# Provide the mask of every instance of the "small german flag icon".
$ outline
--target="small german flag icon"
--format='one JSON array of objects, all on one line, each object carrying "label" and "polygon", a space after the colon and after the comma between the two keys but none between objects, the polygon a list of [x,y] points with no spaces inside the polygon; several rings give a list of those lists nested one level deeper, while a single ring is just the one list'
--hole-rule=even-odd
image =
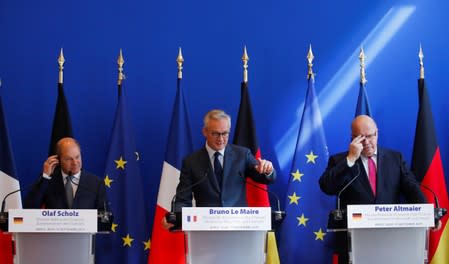
[{"label": "small german flag icon", "polygon": [[14,217],[13,221],[15,225],[16,224],[23,224],[23,217]]}]

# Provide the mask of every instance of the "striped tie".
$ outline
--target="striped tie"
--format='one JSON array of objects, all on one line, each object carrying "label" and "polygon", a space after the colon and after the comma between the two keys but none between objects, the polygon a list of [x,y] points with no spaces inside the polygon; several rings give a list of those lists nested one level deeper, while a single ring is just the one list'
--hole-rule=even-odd
[{"label": "striped tie", "polygon": [[66,179],[65,189],[67,201],[68,207],[69,209],[72,208],[73,202],[73,189],[71,181],[73,177],[72,175],[68,175]]}]

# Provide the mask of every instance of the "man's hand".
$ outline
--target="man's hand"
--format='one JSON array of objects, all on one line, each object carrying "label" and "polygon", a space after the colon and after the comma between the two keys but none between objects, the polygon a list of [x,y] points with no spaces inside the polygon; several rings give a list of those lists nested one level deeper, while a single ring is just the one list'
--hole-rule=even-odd
[{"label": "man's hand", "polygon": [[273,171],[273,166],[271,162],[270,161],[259,158],[257,159],[258,163],[255,167],[256,171],[261,174],[263,174],[270,175]]},{"label": "man's hand", "polygon": [[43,173],[49,176],[50,178],[54,171],[54,170],[59,163],[59,160],[57,155],[52,155],[51,157],[50,155],[44,163],[43,168]]},{"label": "man's hand", "polygon": [[170,228],[174,227],[174,224],[168,223],[166,217],[164,216],[161,221],[161,224],[164,229],[169,230]]},{"label": "man's hand", "polygon": [[431,227],[431,231],[434,232],[438,231],[442,228],[442,224],[441,220],[438,220],[436,224],[432,229]]},{"label": "man's hand", "polygon": [[359,135],[353,139],[349,146],[348,156],[347,157],[351,162],[355,162],[360,156],[363,149],[363,145],[362,143],[364,139],[365,141],[365,136]]}]

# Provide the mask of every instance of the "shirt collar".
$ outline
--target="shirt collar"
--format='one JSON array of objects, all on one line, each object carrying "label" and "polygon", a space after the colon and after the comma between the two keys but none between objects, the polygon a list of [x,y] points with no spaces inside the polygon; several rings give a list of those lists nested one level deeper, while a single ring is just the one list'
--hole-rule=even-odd
[{"label": "shirt collar", "polygon": [[[76,174],[72,175],[73,178],[72,178],[74,182],[78,183],[80,178],[81,171],[80,171]],[[68,176],[68,174],[64,173],[61,169],[61,173],[62,175],[64,180],[66,180],[66,179]]]},{"label": "shirt collar", "polygon": [[[372,159],[377,160],[377,154],[378,156],[377,152],[377,148],[374,153],[371,157]],[[369,158],[363,155],[360,156],[365,160],[369,160],[367,159]]]},{"label": "shirt collar", "polygon": [[[213,158],[214,155],[217,151],[213,149],[209,146],[208,147],[207,141],[205,145],[207,151],[210,158]],[[225,148],[222,149],[218,151],[224,158]]]}]

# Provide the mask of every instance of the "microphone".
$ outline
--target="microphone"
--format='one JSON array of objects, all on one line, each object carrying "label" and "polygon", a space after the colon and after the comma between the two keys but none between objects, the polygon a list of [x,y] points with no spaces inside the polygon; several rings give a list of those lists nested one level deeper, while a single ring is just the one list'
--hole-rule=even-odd
[{"label": "microphone", "polygon": [[181,223],[177,224],[178,220],[177,213],[173,210],[175,210],[175,202],[178,195],[198,185],[208,178],[208,174],[210,170],[210,168],[208,168],[200,179],[194,183],[176,192],[172,199],[171,204],[171,208],[170,212],[167,213],[165,217],[166,217],[167,222],[175,225],[174,227],[170,229],[171,231],[177,229],[181,225],[179,224]]},{"label": "microphone", "polygon": [[0,229],[5,231],[8,230],[8,216],[9,216],[8,212],[5,212],[7,198],[13,194],[14,194],[21,191],[28,190],[33,184],[27,186],[26,187],[17,189],[6,194],[2,200],[2,203],[0,213]]},{"label": "microphone", "polygon": [[355,165],[357,166],[357,172],[356,176],[349,181],[339,192],[337,195],[337,209],[331,212],[335,221],[339,221],[343,220],[344,210],[341,210],[340,201],[340,197],[344,190],[345,190],[359,177],[360,173],[360,168],[358,163],[356,161]]},{"label": "microphone", "polygon": [[2,202],[0,214],[0,230],[7,231],[8,229],[8,212],[5,212],[5,208],[6,200],[9,196],[22,190],[20,188],[18,189],[8,193],[3,199]]},{"label": "microphone", "polygon": [[5,210],[6,200],[9,196],[20,191],[21,191],[20,187],[19,189],[13,191],[9,193],[3,198],[1,208],[0,214],[3,214]]},{"label": "microphone", "polygon": [[435,227],[441,219],[443,217],[447,214],[447,209],[445,208],[440,208],[439,205],[439,201],[437,196],[433,190],[429,187],[423,184],[420,184],[420,186],[429,191],[433,194],[434,201],[435,203],[434,214],[435,222]]},{"label": "microphone", "polygon": [[[108,206],[109,202],[107,203],[105,199],[103,202],[103,210],[98,210],[98,207],[97,210],[97,222],[98,230],[101,231],[109,231],[111,228],[113,220],[113,214],[111,210],[110,211],[110,206]],[[67,180],[70,180],[70,182],[78,187],[78,190],[84,190],[88,192],[93,193],[93,191],[87,188],[79,188],[79,181],[78,183],[74,181],[73,173],[74,172],[70,171],[67,174]]]},{"label": "microphone", "polygon": [[281,210],[280,201],[280,200],[277,194],[267,189],[261,187],[247,180],[244,176],[240,170],[239,173],[240,177],[242,177],[245,183],[251,185],[251,186],[268,193],[269,194],[275,197],[277,206],[276,210],[271,212],[273,216],[272,221],[272,226],[276,227],[273,229],[275,229],[281,224],[284,219],[286,215],[286,211]]},{"label": "microphone", "polygon": [[345,230],[347,227],[347,219],[343,216],[346,214],[346,210],[342,210],[341,208],[340,201],[341,203],[340,197],[343,192],[360,176],[360,168],[358,163],[356,161],[355,165],[357,166],[357,172],[355,176],[346,184],[343,187],[338,193],[337,196],[337,208],[329,213],[329,215],[327,229],[331,231],[338,231]]},{"label": "microphone", "polygon": [[[88,209],[97,209],[97,223],[98,231],[110,231],[114,217],[109,205],[110,204],[107,200],[105,187],[104,190],[105,194],[100,197],[105,199],[98,199],[98,192],[96,187],[97,185],[93,186],[87,185],[78,185],[81,178],[77,181],[75,181],[73,175],[75,174],[71,171],[67,171],[67,181],[70,181],[70,183],[77,186],[77,192],[86,192],[90,194],[95,194],[96,200],[94,208],[88,206]],[[56,176],[52,172],[50,179],[45,180],[51,181]],[[28,206],[31,208],[42,208],[41,204],[39,204],[38,207],[34,206]],[[57,166],[54,171],[61,170],[60,166]],[[54,208],[55,209],[67,209],[62,207]],[[101,181],[101,185],[104,185],[103,181]],[[36,183],[31,185],[32,186],[36,186]],[[63,179],[61,180],[64,185]],[[39,203],[43,203],[40,200]],[[81,174],[83,173],[81,169]],[[74,198],[75,200],[76,193]]]}]

